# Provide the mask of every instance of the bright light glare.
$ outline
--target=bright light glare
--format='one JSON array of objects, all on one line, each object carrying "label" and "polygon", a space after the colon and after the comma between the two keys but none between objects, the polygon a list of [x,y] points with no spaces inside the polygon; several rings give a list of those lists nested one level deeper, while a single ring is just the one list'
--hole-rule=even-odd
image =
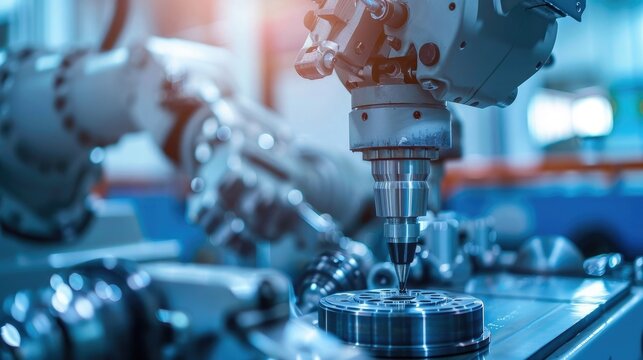
[{"label": "bright light glare", "polygon": [[20,347],[21,341],[21,336],[18,330],[12,324],[6,323],[0,329],[0,337],[5,344],[11,347]]},{"label": "bright light glare", "polygon": [[530,132],[537,142],[543,145],[548,144],[573,137],[574,131],[571,120],[572,116],[572,99],[568,96],[554,92],[543,92],[535,95],[529,106],[528,113],[528,123]]},{"label": "bright light glare", "polygon": [[530,103],[528,111],[528,119],[529,131],[537,142],[542,145],[546,145],[575,137],[596,137],[609,135],[613,128],[613,109],[608,99],[600,95],[592,95],[579,98],[575,95],[557,91],[545,90],[535,96]]},{"label": "bright light glare", "polygon": [[573,103],[572,114],[572,122],[574,130],[577,136],[584,137],[592,137],[605,136],[610,134],[613,128],[613,110],[609,100],[601,96],[592,96],[577,100]]}]

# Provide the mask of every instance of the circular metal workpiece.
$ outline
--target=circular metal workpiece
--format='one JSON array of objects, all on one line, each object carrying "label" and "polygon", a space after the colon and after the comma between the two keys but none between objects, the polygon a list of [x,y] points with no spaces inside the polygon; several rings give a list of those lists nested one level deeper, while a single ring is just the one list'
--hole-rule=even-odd
[{"label": "circular metal workpiece", "polygon": [[335,335],[345,342],[353,345],[379,357],[413,358],[421,358],[459,354],[478,350],[488,345],[490,333],[484,326],[484,307],[482,301],[471,296],[431,290],[410,290],[404,294],[399,294],[397,290],[385,289],[333,294],[322,299],[319,308],[319,328]]}]

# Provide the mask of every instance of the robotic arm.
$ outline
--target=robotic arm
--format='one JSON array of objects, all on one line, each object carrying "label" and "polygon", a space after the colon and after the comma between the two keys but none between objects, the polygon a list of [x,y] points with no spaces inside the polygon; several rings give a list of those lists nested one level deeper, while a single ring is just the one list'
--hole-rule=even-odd
[{"label": "robotic arm", "polygon": [[[213,88],[224,93],[231,91],[229,85],[221,81],[226,78],[217,72],[225,73],[221,64],[211,66],[213,59],[224,60],[223,54],[213,49],[176,41],[155,39],[142,45],[105,52],[75,51],[64,53],[44,53],[30,50],[7,54],[0,68],[3,92],[2,101],[0,155],[0,222],[5,235],[42,242],[74,239],[91,222],[91,212],[86,201],[88,193],[100,176],[101,148],[115,143],[126,133],[144,130],[150,132],[155,140],[173,160],[179,161],[179,137],[183,126],[199,116],[209,116],[205,98]],[[186,77],[180,66],[187,62],[194,66],[201,65],[199,79]],[[211,83],[210,88],[194,86],[197,80]],[[206,58],[190,58],[194,54],[207,54]],[[181,55],[171,55],[174,50]]]},{"label": "robotic arm", "polygon": [[[43,243],[59,243],[79,238],[92,221],[93,211],[88,196],[101,174],[101,148],[114,144],[126,133],[147,131],[182,173],[190,179],[189,219],[203,226],[216,245],[239,248],[235,256],[250,244],[249,258],[257,259],[257,239],[270,243],[296,244],[296,248],[282,250],[295,254],[276,267],[291,273],[303,267],[319,250],[319,243],[340,249],[344,238],[338,228],[346,229],[357,223],[370,197],[362,181],[349,181],[343,175],[355,168],[347,159],[297,145],[275,114],[236,95],[227,64],[231,63],[225,51],[184,41],[153,38],[142,44],[105,52],[83,51],[56,53],[25,51],[9,54],[0,59],[0,211],[1,237]],[[324,217],[324,213],[332,214],[334,218]]]},{"label": "robotic arm", "polygon": [[585,1],[571,2],[559,0],[433,1],[360,0],[315,0],[317,8],[306,15],[305,24],[310,31],[309,39],[299,54],[295,67],[301,76],[308,79],[316,79],[331,75],[334,70],[353,98],[349,124],[351,150],[363,153],[363,159],[371,162],[377,215],[386,219],[384,233],[399,280],[400,290],[404,292],[410,264],[413,260],[420,229],[417,218],[425,214],[428,207],[430,162],[439,159],[453,144],[451,118],[445,102],[453,102],[481,108],[493,105],[508,106],[517,97],[517,87],[539,70],[549,59],[555,40],[557,29],[556,19],[568,15],[579,20],[585,8]]}]

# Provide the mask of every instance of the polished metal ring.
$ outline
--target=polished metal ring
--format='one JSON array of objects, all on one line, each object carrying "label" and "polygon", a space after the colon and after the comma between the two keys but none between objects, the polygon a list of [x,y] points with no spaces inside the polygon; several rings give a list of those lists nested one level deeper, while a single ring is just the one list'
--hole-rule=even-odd
[{"label": "polished metal ring", "polygon": [[377,357],[418,358],[452,355],[481,350],[489,344],[490,333],[484,326],[484,306],[481,300],[471,296],[432,290],[410,290],[404,294],[399,294],[397,290],[384,289],[334,294],[321,299],[319,310],[319,328],[335,335],[345,342],[364,350]]}]

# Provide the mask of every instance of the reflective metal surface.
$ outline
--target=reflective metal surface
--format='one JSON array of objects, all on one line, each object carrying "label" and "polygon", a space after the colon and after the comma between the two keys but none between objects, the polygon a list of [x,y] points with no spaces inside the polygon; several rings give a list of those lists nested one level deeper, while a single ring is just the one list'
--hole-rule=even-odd
[{"label": "reflective metal surface", "polygon": [[161,348],[165,333],[163,326],[156,317],[164,302],[147,273],[139,270],[133,262],[111,259],[103,259],[80,265],[67,273],[55,274],[50,277],[50,286],[36,291],[21,291],[6,300],[0,316],[0,333],[12,335],[0,337],[0,359],[120,359],[160,359],[162,354]]},{"label": "reflective metal surface", "polygon": [[308,265],[301,279],[297,284],[296,292],[297,296],[297,304],[302,313],[306,314],[314,311],[322,298],[326,296],[340,291],[359,290],[366,288],[366,274],[362,271],[361,262],[359,258],[345,254],[341,252],[329,252],[321,254],[315,261]]},{"label": "reflective metal surface", "polygon": [[429,223],[424,233],[425,249],[420,255],[420,259],[426,261],[429,269],[432,282],[448,284],[457,283],[464,283],[470,278],[472,271],[471,261],[467,255],[462,249],[459,242],[459,223],[453,219],[438,219]]},{"label": "reflective metal surface", "polygon": [[535,237],[530,239],[521,247],[514,267],[514,271],[531,274],[547,274],[551,275],[556,274],[582,274],[583,270],[583,256],[577,248],[569,239],[559,236],[547,236],[543,237]]},{"label": "reflective metal surface", "polygon": [[484,306],[482,301],[471,296],[432,290],[409,290],[405,295],[393,290],[384,289],[335,294],[321,300],[319,314],[319,326],[324,330],[337,336],[344,341],[377,356],[403,358],[454,355],[483,349],[489,342],[489,331],[484,328]]},{"label": "reflective metal surface", "polygon": [[414,258],[420,232],[420,226],[416,218],[426,213],[429,189],[427,181],[430,169],[428,161],[419,159],[388,159],[372,161],[373,176],[375,180],[374,191],[377,216],[386,218],[384,226],[384,237],[387,241],[391,261],[395,266],[400,290],[405,290],[409,272],[409,267]]},{"label": "reflective metal surface", "polygon": [[573,339],[552,353],[549,357],[556,359],[643,359],[643,316],[643,288],[635,287],[627,297],[603,314]]},{"label": "reflective metal surface", "polygon": [[618,295],[628,291],[630,284],[626,281],[576,278],[572,277],[563,277],[515,275],[504,273],[499,274],[483,275],[476,276],[468,282],[465,288],[465,292],[479,297],[488,296],[499,296],[522,299],[534,299],[548,301],[601,304],[605,304],[618,298]]},{"label": "reflective metal surface", "polygon": [[[480,299],[485,305],[485,325],[491,333],[492,341],[484,358],[505,359],[545,358],[562,346],[573,340],[584,329],[595,322],[608,310],[621,304],[621,300],[631,297],[629,283],[625,281],[575,278],[570,277],[526,276],[507,274],[475,276],[466,286],[466,292]],[[470,359],[469,355],[456,358]]]}]

